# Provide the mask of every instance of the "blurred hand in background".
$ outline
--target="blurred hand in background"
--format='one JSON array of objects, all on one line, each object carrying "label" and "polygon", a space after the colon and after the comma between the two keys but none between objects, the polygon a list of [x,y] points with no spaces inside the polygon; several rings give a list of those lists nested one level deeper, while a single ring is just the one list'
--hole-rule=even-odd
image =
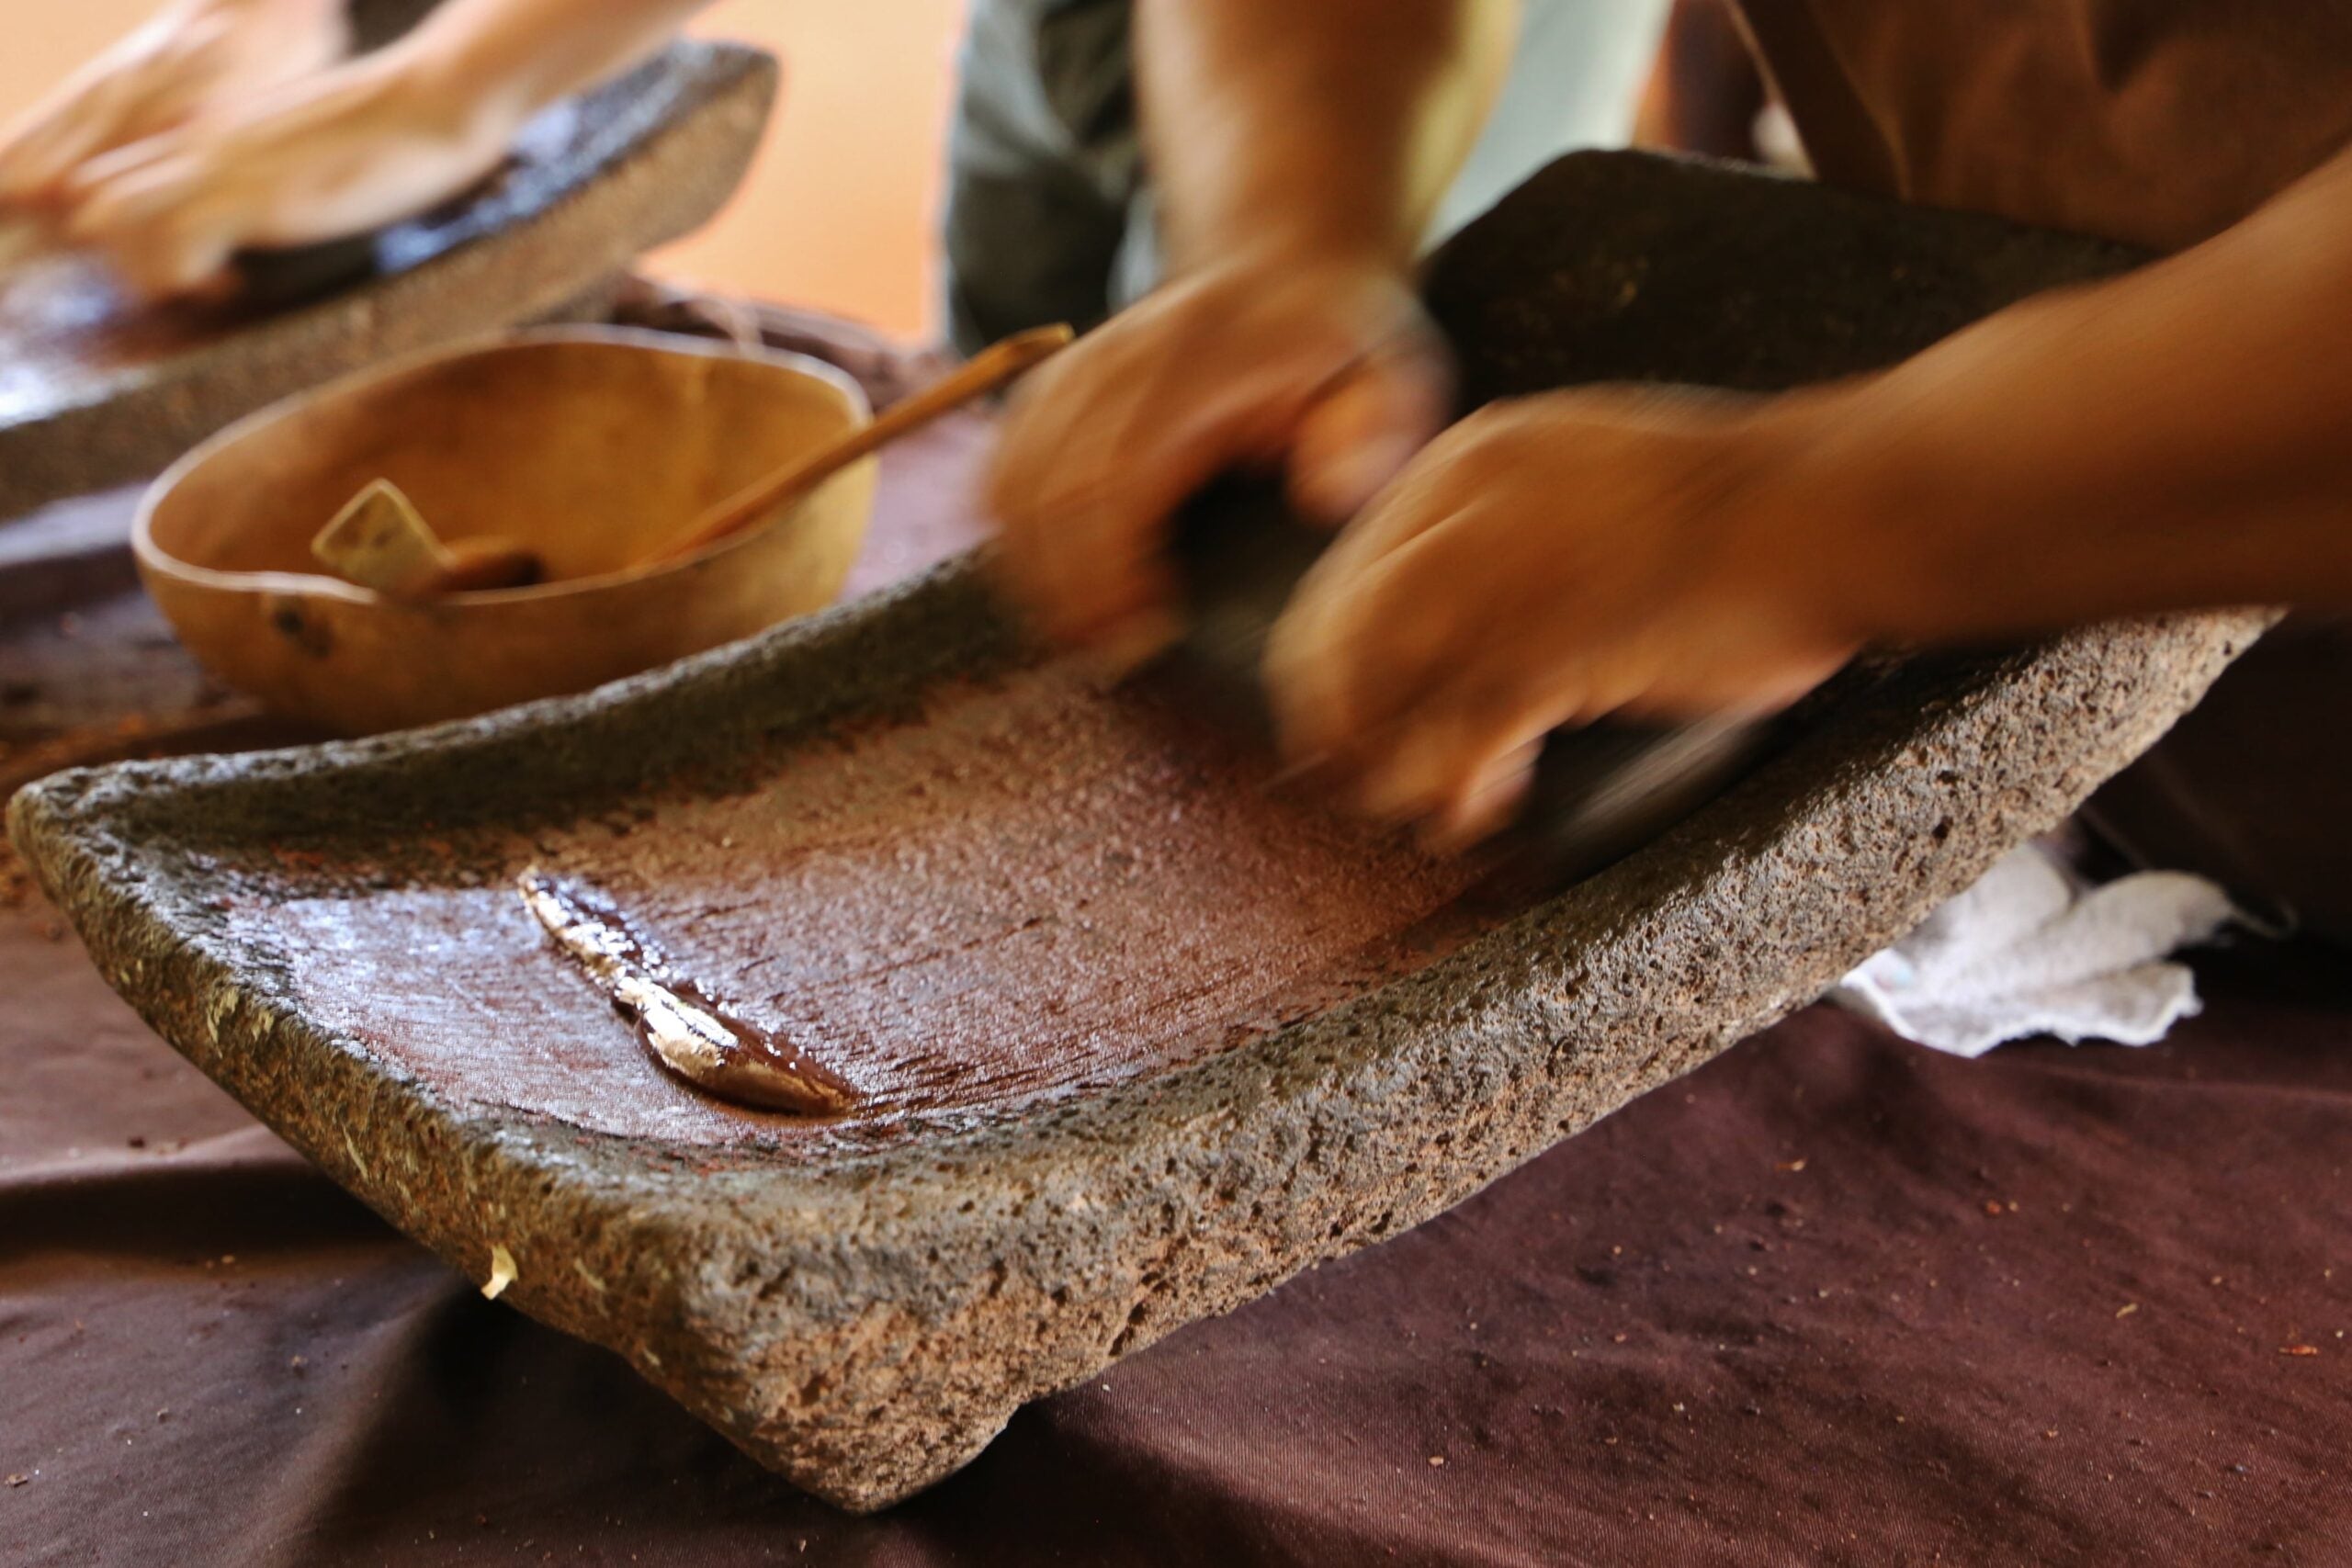
[{"label": "blurred hand in background", "polygon": [[0,141],[0,204],[25,210],[51,211],[70,208],[94,164],[126,147],[183,128],[205,113],[222,111],[322,69],[345,55],[349,43],[347,11],[341,0],[179,0],[74,73],[9,128]]},{"label": "blurred hand in background", "polygon": [[133,294],[156,299],[218,288],[237,250],[300,245],[363,231],[433,206],[494,171],[521,125],[548,103],[621,71],[658,49],[702,0],[447,0],[409,35],[378,51],[352,57],[342,0],[179,0],[81,73],[0,141],[0,214],[38,222],[66,242],[104,253]]}]

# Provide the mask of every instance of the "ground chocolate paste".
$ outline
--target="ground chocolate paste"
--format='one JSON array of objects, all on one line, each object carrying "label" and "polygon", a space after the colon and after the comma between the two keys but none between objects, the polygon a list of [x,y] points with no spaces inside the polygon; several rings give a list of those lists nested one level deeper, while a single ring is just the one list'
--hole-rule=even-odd
[{"label": "ground chocolate paste", "polygon": [[[873,1141],[923,1125],[1010,1112],[1209,1055],[1430,961],[1484,923],[1458,902],[1471,874],[1268,787],[1270,763],[1157,690],[1101,694],[1067,667],[936,691],[922,713],[791,747],[751,792],[662,799],[639,825],[586,824],[534,839],[490,886],[410,886],[238,903],[232,919],[241,936],[280,952],[307,1008],[444,1095],[513,1107],[596,1130],[692,1143]],[[517,898],[511,878],[531,862],[599,889],[659,944],[667,964],[759,1027],[799,1043],[855,1091],[854,1107],[830,1120],[767,1114],[721,1103],[664,1074]]]}]

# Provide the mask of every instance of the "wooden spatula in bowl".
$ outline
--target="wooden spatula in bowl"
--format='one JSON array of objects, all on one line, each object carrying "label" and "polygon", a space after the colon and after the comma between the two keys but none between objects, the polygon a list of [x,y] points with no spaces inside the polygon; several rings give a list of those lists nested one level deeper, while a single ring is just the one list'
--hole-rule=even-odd
[{"label": "wooden spatula in bowl", "polygon": [[[775,469],[704,513],[643,556],[639,565],[662,565],[695,555],[787,507],[852,464],[941,416],[1010,382],[1071,341],[1074,332],[1065,323],[1017,333],[993,344],[940,380],[897,403],[844,437]],[[450,592],[514,587],[540,581],[545,571],[534,551],[514,540],[493,536],[444,543],[397,485],[380,478],[356,494],[311,542],[312,556],[340,577],[395,598],[428,598]]]}]

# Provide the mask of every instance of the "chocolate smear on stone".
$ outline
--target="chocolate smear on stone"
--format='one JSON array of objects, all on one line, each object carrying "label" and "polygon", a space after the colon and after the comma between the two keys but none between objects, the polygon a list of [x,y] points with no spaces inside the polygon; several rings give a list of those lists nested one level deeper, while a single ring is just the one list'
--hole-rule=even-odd
[{"label": "chocolate smear on stone", "polygon": [[634,1024],[648,1051],[667,1069],[715,1096],[758,1108],[813,1115],[833,1115],[851,1110],[858,1096],[848,1082],[808,1056],[791,1041],[743,1021],[690,979],[675,976],[662,953],[628,926],[612,901],[593,890],[531,866],[517,880],[523,901],[562,950]]}]

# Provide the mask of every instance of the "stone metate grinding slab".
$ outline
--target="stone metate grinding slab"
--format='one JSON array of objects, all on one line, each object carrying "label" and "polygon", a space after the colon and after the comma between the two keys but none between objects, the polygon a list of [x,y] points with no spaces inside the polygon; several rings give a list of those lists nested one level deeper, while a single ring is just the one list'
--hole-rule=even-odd
[{"label": "stone metate grinding slab", "polygon": [[[742,47],[685,41],[610,85],[552,107],[525,129],[505,168],[480,189],[435,212],[351,243],[248,260],[247,272],[261,299],[225,308],[128,309],[95,262],[68,253],[34,256],[0,278],[0,520],[19,515],[51,501],[145,477],[243,413],[368,362],[563,311],[594,295],[645,249],[694,229],[718,210],[741,180],[767,118],[777,79],[773,58]],[[359,10],[361,41],[378,42],[420,6],[381,3]]]},{"label": "stone metate grinding slab", "polygon": [[[17,797],[10,826],[108,978],[188,1057],[382,1214],[528,1314],[610,1348],[763,1463],[848,1508],[883,1506],[966,1463],[1023,1403],[1082,1380],[1196,1316],[1231,1309],[1312,1264],[1419,1224],[1563,1137],[1811,998],[2154,741],[2263,625],[2261,615],[2185,616],[2087,629],[2022,651],[1854,670],[1814,700],[1792,739],[1732,790],[1611,869],[1537,907],[1497,908],[1463,897],[1467,874],[1268,789],[1269,762],[1151,680],[1109,694],[1014,637],[967,564],[596,694],[360,744],[62,773]],[[1618,154],[1556,164],[1454,244],[1434,267],[1430,295],[1482,390],[1644,375],[1767,387],[1883,362],[2040,285],[2120,266],[2119,252],[1712,168]],[[848,1114],[819,1121],[730,1109],[667,1077],[524,908],[514,879],[530,865],[594,888],[685,972],[820,1058],[861,1097]]]}]

